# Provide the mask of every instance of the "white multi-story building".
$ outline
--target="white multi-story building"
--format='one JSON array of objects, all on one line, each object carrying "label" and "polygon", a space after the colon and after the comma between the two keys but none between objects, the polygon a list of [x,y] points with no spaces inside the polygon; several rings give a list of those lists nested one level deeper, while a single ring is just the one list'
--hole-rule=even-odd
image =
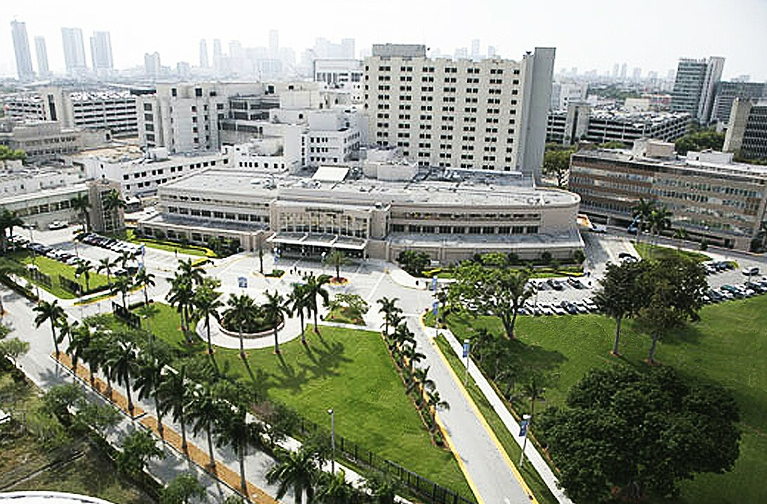
[{"label": "white multi-story building", "polygon": [[313,60],[313,77],[316,82],[324,82],[331,87],[342,87],[348,83],[362,83],[364,76],[363,65],[361,60],[353,59],[331,58],[324,58]]},{"label": "white multi-story building", "polygon": [[424,45],[386,45],[373,45],[372,55],[364,60],[365,79],[364,83],[365,105],[369,115],[370,140],[379,146],[402,146],[405,155],[417,161],[419,165],[523,172],[539,175],[545,144],[547,113],[549,108],[555,48],[538,48],[524,55],[521,61],[493,58],[476,61],[465,59],[428,58]]},{"label": "white multi-story building", "polygon": [[707,125],[711,118],[716,90],[721,79],[725,60],[723,57],[711,57],[699,60],[686,58],[680,59],[677,69],[672,95],[671,110],[677,112],[685,112],[691,114],[700,124]]},{"label": "white multi-story building", "polygon": [[72,165],[80,167],[88,179],[101,180],[105,179],[120,184],[121,193],[127,198],[152,196],[156,193],[158,186],[199,169],[211,167],[224,167],[229,165],[230,156],[224,153],[209,152],[169,155],[165,148],[150,149],[146,154],[134,146],[123,146],[84,152],[71,158]]},{"label": "white multi-story building", "polygon": [[106,90],[102,89],[82,91],[59,87],[46,87],[30,92],[19,93],[7,96],[4,101],[6,115],[17,120],[50,121],[58,121],[64,128],[109,129],[114,137],[129,137],[137,135],[137,120],[136,97],[126,90]]},{"label": "white multi-story building", "polygon": [[220,145],[219,134],[219,122],[227,118],[229,97],[237,95],[257,96],[267,93],[264,84],[258,83],[198,83],[194,84],[158,84],[155,94],[137,96],[138,122],[139,138],[141,145],[148,147],[166,147],[170,153],[218,150]]},{"label": "white multi-story building", "polygon": [[570,102],[578,101],[582,101],[587,98],[588,88],[588,83],[572,82],[555,82],[552,84],[551,103],[551,110],[559,110],[566,109]]},{"label": "white multi-story building", "polygon": [[5,145],[12,149],[19,149],[25,151],[28,160],[35,161],[58,158],[63,155],[76,153],[83,149],[96,147],[105,145],[111,141],[111,134],[104,130],[85,130],[74,128],[62,128],[60,124],[53,121],[17,123],[10,120],[0,122],[0,145]]}]

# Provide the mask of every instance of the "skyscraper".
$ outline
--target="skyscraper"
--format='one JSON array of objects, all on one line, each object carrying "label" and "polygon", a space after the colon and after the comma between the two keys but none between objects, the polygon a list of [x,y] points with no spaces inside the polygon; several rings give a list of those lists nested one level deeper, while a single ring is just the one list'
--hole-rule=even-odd
[{"label": "skyscraper", "polygon": [[48,60],[46,43],[44,37],[39,36],[34,38],[35,44],[38,68],[38,72],[41,77],[45,77],[50,75]]},{"label": "skyscraper", "polygon": [[269,31],[269,47],[270,57],[274,58],[278,56],[279,50],[279,32],[273,29]]},{"label": "skyscraper", "polygon": [[471,58],[474,59],[478,59],[480,54],[480,40],[478,39],[473,39],[471,42]]},{"label": "skyscraper", "polygon": [[29,44],[25,24],[24,22],[12,21],[11,24],[17,70],[18,76],[20,80],[29,80],[34,79],[34,75]]},{"label": "skyscraper", "polygon": [[671,110],[677,112],[687,112],[694,116],[700,124],[706,125],[710,122],[716,88],[721,78],[725,59],[721,57],[710,57],[706,59],[695,59],[681,58],[678,65],[672,96]]},{"label": "skyscraper", "polygon": [[145,53],[144,59],[145,63],[145,72],[146,76],[152,78],[156,78],[160,75],[161,71],[161,64],[160,55],[158,52],[150,53]]},{"label": "skyscraper", "polygon": [[207,43],[206,39],[201,39],[199,49],[199,64],[201,68],[208,68],[209,66],[208,52]]},{"label": "skyscraper", "polygon": [[627,63],[623,63],[621,66],[620,71],[620,78],[621,80],[625,80],[627,76]]},{"label": "skyscraper", "polygon": [[61,29],[66,70],[70,74],[76,74],[83,73],[87,68],[85,52],[83,38],[81,29],[77,28],[68,28],[64,27]]},{"label": "skyscraper", "polygon": [[112,56],[111,41],[109,32],[101,31],[93,32],[93,35],[90,40],[93,70],[98,74],[102,74],[107,73],[113,69],[113,61]]}]

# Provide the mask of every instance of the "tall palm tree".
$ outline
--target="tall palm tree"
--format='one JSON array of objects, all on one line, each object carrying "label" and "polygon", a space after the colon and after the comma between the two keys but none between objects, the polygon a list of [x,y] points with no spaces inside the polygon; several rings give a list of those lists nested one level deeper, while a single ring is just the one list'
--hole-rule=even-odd
[{"label": "tall palm tree", "polygon": [[158,390],[163,378],[163,373],[165,366],[169,364],[170,360],[165,352],[157,351],[155,346],[142,349],[137,365],[135,382],[134,386],[138,394],[139,399],[153,398],[158,418],[158,429],[161,435],[164,431],[162,410]]},{"label": "tall palm tree", "polygon": [[90,278],[90,273],[92,269],[90,262],[86,260],[82,259],[77,262],[75,273],[77,277],[84,276],[85,282],[86,292],[90,290],[89,282]]},{"label": "tall palm tree", "polygon": [[651,213],[648,219],[648,223],[650,227],[651,234],[655,236],[657,243],[657,239],[665,229],[668,229],[671,225],[672,212],[670,212],[666,206],[661,206],[655,208]]},{"label": "tall palm tree", "polygon": [[301,338],[302,344],[306,344],[305,325],[305,311],[309,309],[308,290],[306,284],[295,283],[288,299],[292,313],[298,314],[300,320],[301,334]]},{"label": "tall palm tree", "polygon": [[340,281],[340,267],[346,264],[349,262],[346,256],[341,250],[334,249],[325,257],[324,261],[335,268],[336,274],[335,278]]},{"label": "tall palm tree", "polygon": [[4,207],[0,212],[0,243],[2,246],[2,251],[6,252],[7,242],[8,238],[13,235],[13,228],[17,226],[23,226],[24,222],[18,216],[15,211],[11,211]]},{"label": "tall palm tree", "polygon": [[90,228],[90,215],[89,210],[91,206],[89,199],[87,194],[79,194],[70,200],[70,205],[73,210],[80,213],[83,220],[83,231],[88,232]]},{"label": "tall palm tree", "polygon": [[310,275],[304,277],[307,292],[308,306],[309,311],[314,315],[314,332],[319,335],[318,322],[318,312],[319,308],[318,303],[318,298],[322,298],[323,302],[326,303],[329,301],[329,293],[325,287],[329,282],[331,278],[327,275],[321,275],[317,277]]},{"label": "tall palm tree", "polygon": [[177,273],[175,277],[171,280],[171,288],[167,294],[166,299],[171,306],[175,307],[180,316],[182,331],[186,334],[189,330],[189,315],[193,307],[192,303],[194,288],[193,282],[187,277]]},{"label": "tall palm tree", "polygon": [[271,484],[279,483],[276,498],[281,500],[291,488],[294,493],[294,499],[297,504],[302,503],[304,494],[308,503],[313,501],[315,491],[314,486],[317,476],[317,454],[305,448],[302,448],[295,452],[289,452],[286,457],[269,469],[266,475],[267,481]]},{"label": "tall palm tree", "polygon": [[195,435],[204,430],[206,433],[209,451],[210,462],[209,464],[212,468],[215,464],[212,433],[214,428],[221,417],[227,413],[223,408],[224,404],[216,392],[213,386],[209,384],[195,385],[191,391],[189,398],[188,407],[189,416],[192,423],[192,428]]},{"label": "tall palm tree", "polygon": [[429,411],[433,421],[434,425],[436,425],[436,414],[437,410],[449,410],[450,408],[449,403],[441,398],[439,393],[435,390],[428,394],[427,403],[429,407]]},{"label": "tall palm tree", "polygon": [[137,368],[137,349],[134,343],[126,337],[120,337],[108,353],[106,364],[108,374],[117,381],[117,383],[125,386],[128,403],[128,410],[132,414],[134,407],[132,400],[131,389],[131,378],[135,375]]},{"label": "tall palm tree", "polygon": [[117,231],[119,219],[119,210],[127,207],[126,203],[122,198],[119,191],[116,189],[111,189],[105,196],[102,203],[104,210],[111,213],[112,225],[112,231]]},{"label": "tall palm tree", "polygon": [[226,445],[230,446],[238,457],[239,461],[242,494],[248,498],[247,480],[245,474],[245,458],[248,448],[251,444],[258,443],[263,430],[263,425],[259,422],[250,422],[247,420],[248,408],[246,405],[233,405],[230,407],[223,406],[227,409],[226,414],[220,416],[216,425],[217,439],[217,446],[222,446]]},{"label": "tall palm tree", "polygon": [[91,328],[86,324],[81,324],[73,323],[70,328],[70,340],[67,351],[72,357],[72,367],[76,374],[77,365],[79,360],[84,358],[88,353],[88,348],[90,347],[92,340]]},{"label": "tall palm tree", "polygon": [[317,486],[315,498],[315,502],[322,504],[346,504],[352,502],[357,502],[359,498],[359,492],[350,484],[346,480],[346,475],[344,470],[340,470],[334,474],[323,472],[320,473],[317,480]]},{"label": "tall palm tree", "polygon": [[264,316],[273,326],[275,353],[279,355],[280,351],[278,337],[279,323],[291,314],[288,304],[280,293],[276,290],[272,293],[266,291],[267,302],[261,306],[262,312]]},{"label": "tall palm tree", "polygon": [[534,415],[534,410],[536,401],[543,400],[545,392],[544,381],[541,375],[533,372],[523,386],[523,391],[526,397],[530,399],[531,414],[531,422]]},{"label": "tall palm tree", "polygon": [[61,320],[67,318],[63,309],[55,300],[51,302],[41,301],[32,309],[37,313],[35,320],[36,327],[38,327],[48,320],[50,322],[55,350],[57,359],[60,353],[58,345],[60,341],[57,337],[56,328]]},{"label": "tall palm tree", "polygon": [[203,266],[199,264],[195,264],[191,259],[179,260],[176,272],[176,276],[181,276],[187,278],[192,281],[193,285],[201,285],[205,277],[205,272]]},{"label": "tall palm tree", "polygon": [[148,287],[152,287],[156,285],[155,280],[155,274],[148,272],[146,268],[142,267],[137,273],[134,278],[135,285],[142,287],[144,295],[145,301],[145,306],[149,305],[148,291]]},{"label": "tall palm tree", "polygon": [[245,358],[244,344],[243,339],[243,327],[247,324],[254,318],[254,314],[258,308],[253,298],[245,294],[238,295],[231,293],[227,303],[227,309],[223,312],[222,317],[229,325],[237,326],[240,346],[240,357]]},{"label": "tall palm tree", "polygon": [[391,320],[393,314],[402,312],[402,309],[397,306],[398,298],[392,298],[383,297],[377,300],[377,302],[380,306],[379,313],[382,313],[384,316],[384,322],[385,326],[384,335],[388,337],[389,329]]},{"label": "tall palm tree", "polygon": [[434,390],[436,385],[434,381],[428,378],[428,372],[430,368],[426,367],[427,368],[415,368],[412,373],[412,380],[406,391],[409,392],[416,388],[420,391],[422,396],[426,391],[430,392]]},{"label": "tall palm tree", "polygon": [[680,227],[680,228],[675,229],[674,234],[674,239],[678,240],[677,249],[679,250],[681,247],[684,241],[688,239],[688,233],[685,229]]},{"label": "tall palm tree", "polygon": [[516,272],[512,272],[507,278],[508,281],[507,286],[511,297],[513,314],[510,322],[510,326],[507,333],[510,338],[514,338],[514,332],[516,320],[520,309],[524,306],[525,302],[535,294],[534,287],[529,284],[530,275],[527,271],[521,270]]},{"label": "tall palm tree", "polygon": [[424,354],[420,353],[416,350],[415,345],[407,345],[404,349],[402,353],[403,357],[407,358],[408,362],[408,371],[412,374],[415,364],[425,358]]},{"label": "tall palm tree", "polygon": [[[89,367],[91,386],[94,386],[95,378],[95,373],[102,369],[106,369],[107,354],[112,342],[111,334],[97,328],[92,334],[90,343],[87,347],[82,357]],[[108,390],[111,390],[111,379],[106,371],[105,373],[107,381]]]},{"label": "tall palm tree", "polygon": [[112,286],[112,292],[119,292],[121,296],[123,308],[128,309],[126,297],[128,291],[131,289],[132,285],[131,279],[128,277],[123,275],[121,276],[117,276]]},{"label": "tall palm tree", "polygon": [[645,200],[644,198],[640,198],[636,205],[632,208],[632,216],[639,219],[639,224],[637,227],[637,242],[640,241],[641,234],[643,231],[645,223],[656,206],[655,200]]},{"label": "tall palm tree", "polygon": [[211,356],[213,352],[211,339],[210,322],[210,318],[212,317],[218,320],[219,316],[218,310],[225,305],[220,300],[221,293],[213,289],[204,286],[197,289],[192,301],[194,309],[193,314],[195,319],[204,319],[206,328],[208,347],[208,352]]},{"label": "tall palm tree", "polygon": [[108,280],[108,284],[111,288],[111,271],[117,264],[116,260],[115,262],[111,261],[109,257],[106,257],[99,259],[98,264],[96,271],[100,273],[105,272]]},{"label": "tall palm tree", "polygon": [[186,364],[181,364],[177,371],[170,369],[168,372],[161,375],[160,382],[157,387],[157,393],[160,400],[158,404],[160,409],[158,411],[162,414],[170,413],[173,420],[179,422],[181,427],[182,449],[185,453],[187,448],[186,429],[187,412],[190,390],[190,386],[187,380]]}]

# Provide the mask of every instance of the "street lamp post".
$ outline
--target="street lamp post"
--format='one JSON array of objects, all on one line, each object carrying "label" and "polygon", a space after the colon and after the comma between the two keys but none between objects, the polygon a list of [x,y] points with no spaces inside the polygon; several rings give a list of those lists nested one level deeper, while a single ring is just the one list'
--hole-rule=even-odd
[{"label": "street lamp post", "polygon": [[331,428],[331,474],[335,474],[335,428],[334,415],[334,411],[332,408],[327,410],[327,412],[330,416]]},{"label": "street lamp post", "polygon": [[[36,293],[38,304],[40,301],[40,293],[39,286],[37,282],[39,282],[39,278],[35,281]],[[35,242],[34,241],[33,234],[33,228],[31,224],[28,228],[30,236],[30,244]],[[32,250],[33,256],[33,264],[36,268],[36,252],[33,248]]]},{"label": "street lamp post", "polygon": [[528,414],[523,415],[523,420],[520,427],[521,429],[520,435],[523,435],[523,442],[520,460],[519,464],[520,468],[521,468],[524,461],[527,438],[531,417],[532,416]]}]

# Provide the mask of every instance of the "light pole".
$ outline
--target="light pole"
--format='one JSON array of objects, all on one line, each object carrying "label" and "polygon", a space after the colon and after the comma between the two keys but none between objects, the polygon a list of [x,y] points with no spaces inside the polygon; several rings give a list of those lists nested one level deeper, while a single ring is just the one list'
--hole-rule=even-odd
[{"label": "light pole", "polygon": [[[35,282],[37,301],[40,302],[40,292],[38,282],[40,281],[38,277]],[[29,225],[28,230],[29,230],[30,238],[30,244],[35,242],[34,241],[33,234],[33,229],[32,225]],[[36,269],[36,253],[35,249],[32,249],[33,257],[33,264]]]},{"label": "light pole", "polygon": [[520,435],[524,436],[519,466],[521,468],[524,461],[527,438],[531,417],[532,416],[528,414],[523,415],[523,420],[520,426]]},{"label": "light pole", "polygon": [[327,410],[327,412],[330,416],[331,428],[331,474],[335,474],[335,430],[334,415],[334,411],[332,408]]},{"label": "light pole", "polygon": [[466,364],[464,382],[464,386],[467,386],[468,382],[469,370],[470,359],[471,343],[469,339],[464,339],[463,346],[463,355],[466,360]]}]

